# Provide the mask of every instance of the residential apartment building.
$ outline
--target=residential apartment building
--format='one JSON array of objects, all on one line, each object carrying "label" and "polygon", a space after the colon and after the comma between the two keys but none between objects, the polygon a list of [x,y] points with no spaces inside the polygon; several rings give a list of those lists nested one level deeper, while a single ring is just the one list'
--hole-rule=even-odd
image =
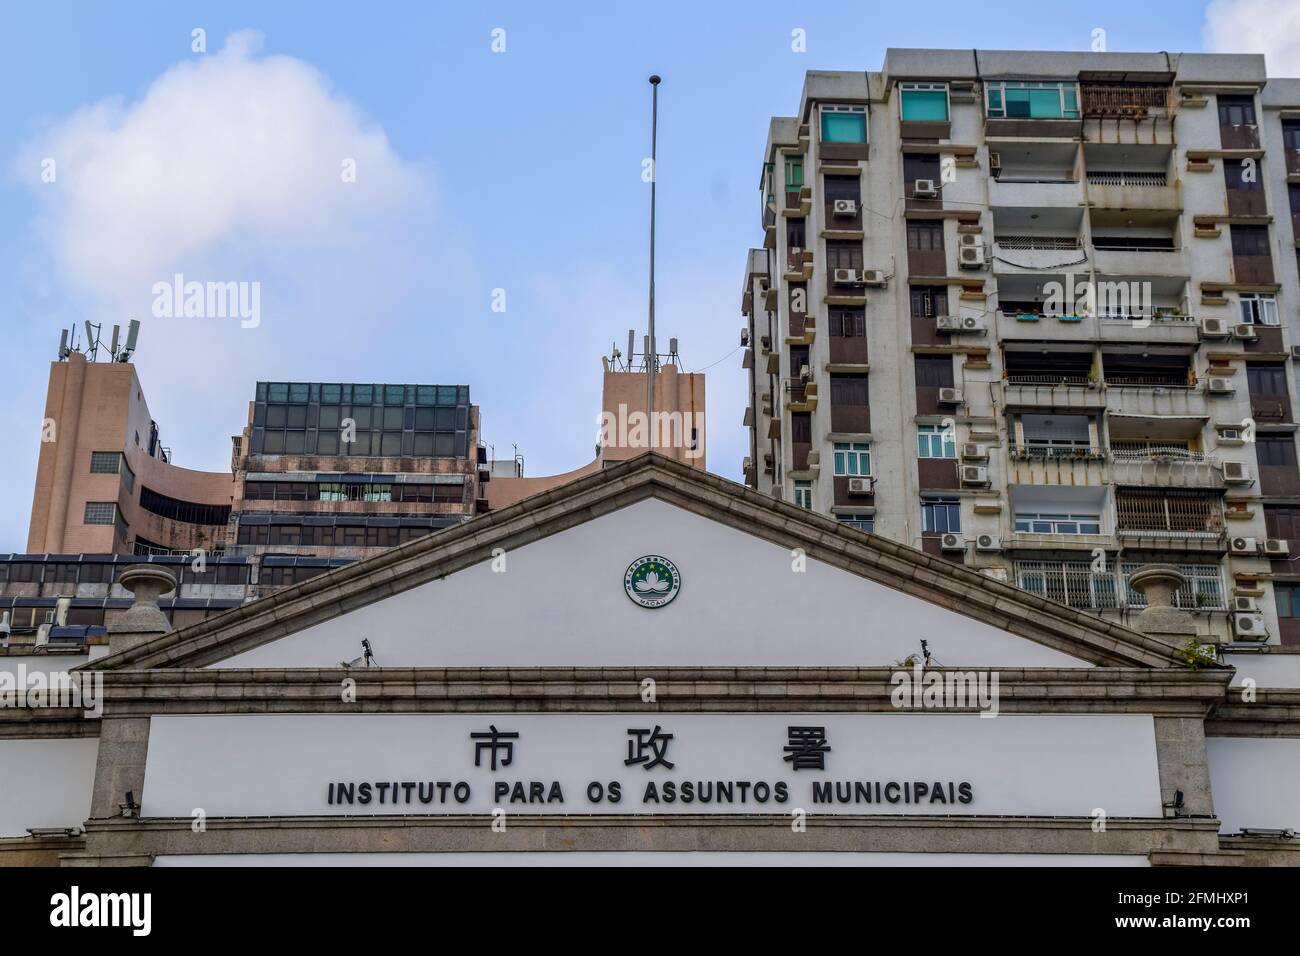
[{"label": "residential apartment building", "polygon": [[1065,604],[1122,620],[1144,605],[1127,576],[1144,563],[1175,564],[1188,581],[1176,600],[1216,642],[1300,643],[1300,475],[1296,454],[1296,369],[1300,364],[1300,81],[1267,79],[1261,56],[889,50],[881,72],[808,72],[797,116],[772,118],[762,168],[763,247],[749,250],[742,298],[744,363],[751,370],[745,481],[759,490],[944,557]]}]

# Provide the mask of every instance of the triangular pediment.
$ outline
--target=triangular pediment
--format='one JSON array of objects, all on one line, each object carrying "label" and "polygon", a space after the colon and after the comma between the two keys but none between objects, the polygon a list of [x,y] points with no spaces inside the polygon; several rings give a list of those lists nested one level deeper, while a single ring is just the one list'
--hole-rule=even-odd
[{"label": "triangular pediment", "polygon": [[[920,652],[923,638],[938,664],[953,667],[1173,666],[1175,650],[1162,641],[1039,598],[894,542],[866,534],[658,456],[645,455],[451,529],[371,557],[96,663],[101,667],[323,668],[359,657],[365,637],[381,667],[598,667],[602,666],[829,667],[890,665]],[[626,573],[642,557],[665,559],[631,583]]]}]

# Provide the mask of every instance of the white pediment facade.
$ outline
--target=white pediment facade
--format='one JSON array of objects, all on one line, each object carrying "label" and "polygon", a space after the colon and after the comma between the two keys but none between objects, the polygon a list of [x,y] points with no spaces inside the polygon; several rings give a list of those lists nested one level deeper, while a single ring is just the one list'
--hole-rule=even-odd
[{"label": "white pediment facade", "polygon": [[[228,668],[332,667],[361,655],[360,640],[368,638],[380,667],[698,666],[886,666],[920,652],[923,638],[937,662],[950,667],[1087,667],[1087,661],[834,566],[655,497],[648,497],[479,563],[212,664]],[[624,575],[631,561],[650,553],[667,557],[680,570],[680,590],[670,604],[650,609],[633,602],[624,590]]]}]

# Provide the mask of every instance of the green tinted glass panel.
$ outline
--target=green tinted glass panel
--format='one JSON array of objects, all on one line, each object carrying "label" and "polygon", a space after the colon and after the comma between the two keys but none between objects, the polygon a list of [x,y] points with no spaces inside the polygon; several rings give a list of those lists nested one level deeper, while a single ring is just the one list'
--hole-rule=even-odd
[{"label": "green tinted glass panel", "polygon": [[855,113],[822,112],[821,117],[821,138],[823,142],[854,143],[866,143],[865,114]]},{"label": "green tinted glass panel", "polygon": [[904,90],[902,94],[902,119],[906,121],[948,121],[947,93],[943,90]]}]

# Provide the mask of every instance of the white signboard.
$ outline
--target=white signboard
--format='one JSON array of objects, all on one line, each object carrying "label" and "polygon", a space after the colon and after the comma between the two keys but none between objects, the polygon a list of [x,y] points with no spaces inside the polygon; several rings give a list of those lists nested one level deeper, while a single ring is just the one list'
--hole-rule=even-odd
[{"label": "white signboard", "polygon": [[1153,722],[1151,716],[998,716],[913,714],[655,714],[310,715],[222,715],[152,717],[142,804],[143,816],[186,817],[201,811],[206,817],[341,814],[488,814],[499,808],[508,814],[661,814],[676,813],[1033,815],[1159,817],[1161,812]]}]

